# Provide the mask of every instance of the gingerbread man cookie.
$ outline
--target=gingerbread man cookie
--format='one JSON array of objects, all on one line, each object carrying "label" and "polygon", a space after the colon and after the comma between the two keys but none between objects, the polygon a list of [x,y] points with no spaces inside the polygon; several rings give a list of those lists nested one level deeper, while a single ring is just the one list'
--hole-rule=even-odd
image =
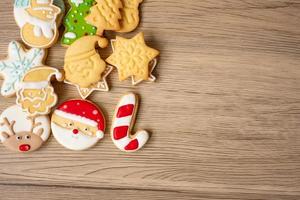
[{"label": "gingerbread man cookie", "polygon": [[21,30],[21,36],[23,41],[28,45],[32,47],[43,48],[48,48],[55,44],[55,43],[58,38],[59,32],[58,34],[57,23],[59,23],[57,19],[61,12],[61,9],[53,4],[53,0],[16,0],[14,6],[14,13],[15,19],[17,23]]},{"label": "gingerbread man cookie", "polygon": [[54,77],[59,81],[63,81],[63,75],[55,68],[44,66],[34,68],[27,72],[23,78],[19,86],[17,94],[17,101],[16,99],[17,104],[21,106],[23,110],[31,116],[48,114],[53,106],[57,103],[57,96],[55,93],[50,81]]},{"label": "gingerbread man cookie", "polygon": [[90,13],[85,19],[88,23],[92,25],[97,27],[97,34],[99,35],[103,35],[103,31],[106,30],[119,30],[120,28],[119,20],[121,19],[121,15],[120,10],[122,8],[122,4],[121,0],[96,0],[97,4],[92,7]]},{"label": "gingerbread man cookie", "polygon": [[42,65],[46,57],[46,51],[42,49],[37,48],[33,48],[29,50],[25,49],[20,43],[16,41],[12,41],[9,45],[8,50],[8,57],[4,60],[0,60],[0,75],[2,75],[4,79],[1,89],[1,95],[8,97],[15,95],[16,89],[18,86],[25,73],[34,67]]},{"label": "gingerbread man cookie", "polygon": [[138,96],[132,93],[130,93],[123,96],[117,105],[113,120],[112,121],[111,133],[111,137],[115,145],[122,151],[129,152],[133,152],[138,150],[145,145],[149,138],[149,133],[143,129],[139,131],[133,135],[131,133],[134,123],[136,117],[136,113],[138,108]]},{"label": "gingerbread man cookie", "polygon": [[54,112],[51,119],[51,126],[53,134],[56,139],[60,144],[69,149],[74,150],[84,150],[89,148],[95,145],[98,141],[104,137],[105,123],[105,119],[100,109],[94,104],[88,101],[84,100],[69,100],[60,105]]},{"label": "gingerbread man cookie", "polygon": [[15,105],[10,107],[3,111],[3,112],[0,116],[0,139],[4,146],[13,151],[22,152],[29,152],[34,151],[41,147],[43,143],[47,140],[50,134],[50,122],[48,117],[46,116],[30,117],[27,113],[23,112],[21,107]]},{"label": "gingerbread man cookie", "polygon": [[123,7],[121,10],[122,19],[120,21],[120,29],[116,31],[119,32],[130,32],[132,31],[138,26],[139,22],[139,9],[138,9],[140,2],[141,4],[143,0],[122,0]]},{"label": "gingerbread man cookie", "polygon": [[64,67],[65,73],[65,83],[71,84],[76,86],[80,94],[83,99],[87,98],[92,92],[96,90],[103,91],[108,91],[109,89],[106,80],[107,75],[112,71],[112,67],[107,67],[106,63],[102,60],[95,48],[95,45],[98,44],[101,48],[105,48],[108,44],[108,41],[104,38],[97,36],[85,36],[75,41],[72,45],[70,45],[66,52],[65,59]]},{"label": "gingerbread man cookie", "polygon": [[145,80],[155,81],[155,77],[152,75],[152,71],[153,71],[157,63],[156,57],[159,55],[159,51],[149,47],[145,43],[144,38],[144,34],[141,32],[131,39],[127,39],[117,36],[116,40],[112,40],[113,54],[106,59],[106,62],[116,67],[118,71],[119,76],[119,80],[122,81],[130,77],[131,77],[133,86]]}]

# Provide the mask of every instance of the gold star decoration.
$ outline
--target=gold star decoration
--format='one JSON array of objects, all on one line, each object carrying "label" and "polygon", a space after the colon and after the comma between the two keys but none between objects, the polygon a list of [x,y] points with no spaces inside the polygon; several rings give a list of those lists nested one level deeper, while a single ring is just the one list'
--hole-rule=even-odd
[{"label": "gold star decoration", "polygon": [[106,62],[116,67],[118,71],[119,76],[119,80],[122,81],[130,77],[131,77],[133,86],[145,80],[155,81],[155,77],[152,74],[152,72],[156,66],[157,62],[155,58],[159,55],[159,51],[149,47],[145,43],[143,31],[132,38],[128,39],[117,36],[116,40],[112,40],[113,54],[109,56],[106,60]]}]

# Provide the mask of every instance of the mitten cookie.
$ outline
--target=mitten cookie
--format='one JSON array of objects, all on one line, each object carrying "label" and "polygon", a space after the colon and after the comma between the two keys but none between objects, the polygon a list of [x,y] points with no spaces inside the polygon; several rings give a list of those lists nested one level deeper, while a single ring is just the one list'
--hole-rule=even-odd
[{"label": "mitten cookie", "polygon": [[34,48],[28,50],[23,47],[20,43],[16,41],[11,41],[8,47],[8,57],[4,60],[0,60],[0,74],[4,79],[1,89],[1,95],[8,97],[15,95],[16,89],[18,86],[25,73],[34,67],[42,65],[46,57],[46,52],[44,49]]},{"label": "mitten cookie", "polygon": [[50,134],[50,122],[48,117],[46,116],[30,117],[27,113],[23,112],[21,107],[15,105],[10,107],[3,111],[3,112],[0,116],[0,139],[4,146],[13,151],[22,152],[29,152],[34,151],[41,147],[41,146],[48,138]]},{"label": "mitten cookie", "polygon": [[53,134],[56,139],[60,144],[69,149],[74,150],[84,150],[89,148],[95,145],[98,141],[104,137],[105,123],[105,119],[100,109],[94,104],[88,101],[84,100],[69,100],[60,105],[54,112],[51,119],[51,126]]}]

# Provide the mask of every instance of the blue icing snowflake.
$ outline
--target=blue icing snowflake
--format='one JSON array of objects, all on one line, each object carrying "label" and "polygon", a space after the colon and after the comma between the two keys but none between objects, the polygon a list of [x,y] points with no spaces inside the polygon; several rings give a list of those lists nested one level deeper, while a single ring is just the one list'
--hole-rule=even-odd
[{"label": "blue icing snowflake", "polygon": [[9,45],[8,52],[8,59],[0,61],[0,74],[4,76],[4,81],[1,88],[1,94],[4,96],[10,96],[14,94],[18,85],[25,74],[29,70],[34,67],[42,65],[42,62],[45,56],[45,50],[37,48],[33,48],[27,51],[21,45],[21,44],[15,41],[11,41]]},{"label": "blue icing snowflake", "polygon": [[24,7],[28,7],[30,3],[30,0],[15,0],[15,7],[20,8]]}]

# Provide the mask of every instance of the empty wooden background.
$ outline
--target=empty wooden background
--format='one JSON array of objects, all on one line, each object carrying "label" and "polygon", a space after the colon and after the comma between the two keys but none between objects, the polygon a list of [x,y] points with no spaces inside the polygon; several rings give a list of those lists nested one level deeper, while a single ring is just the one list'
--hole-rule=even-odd
[{"label": "empty wooden background", "polygon": [[[114,108],[120,96],[129,91],[133,91],[139,94],[142,100],[135,129],[142,128],[152,131],[152,138],[143,150],[133,154],[123,153],[115,148],[107,132],[107,136],[92,149],[81,152],[75,152],[65,149],[57,143],[53,137],[38,151],[31,154],[13,154],[0,145],[0,199],[52,199],[165,199],[300,199],[300,6],[300,0],[149,0],[145,0],[141,7],[142,21],[137,31],[124,36],[129,37],[140,31],[144,31],[149,45],[161,51],[160,61],[155,73],[159,79],[155,84],[144,83],[136,87],[131,86],[130,81],[118,82],[116,70],[109,78],[111,89],[109,93],[100,92],[94,93],[89,99],[101,106],[107,116],[109,129]],[[8,44],[11,40],[20,39],[19,30],[14,21],[11,0],[1,0],[0,5],[0,58],[6,57]],[[58,44],[49,50],[49,54],[46,64],[62,68],[65,49]],[[61,84],[54,84],[60,98],[59,102],[79,96],[72,86]],[[0,111],[13,104],[16,98],[1,98]],[[107,57],[112,50],[108,49],[101,52],[103,57]],[[107,33],[107,38],[114,38],[114,33]]]}]

